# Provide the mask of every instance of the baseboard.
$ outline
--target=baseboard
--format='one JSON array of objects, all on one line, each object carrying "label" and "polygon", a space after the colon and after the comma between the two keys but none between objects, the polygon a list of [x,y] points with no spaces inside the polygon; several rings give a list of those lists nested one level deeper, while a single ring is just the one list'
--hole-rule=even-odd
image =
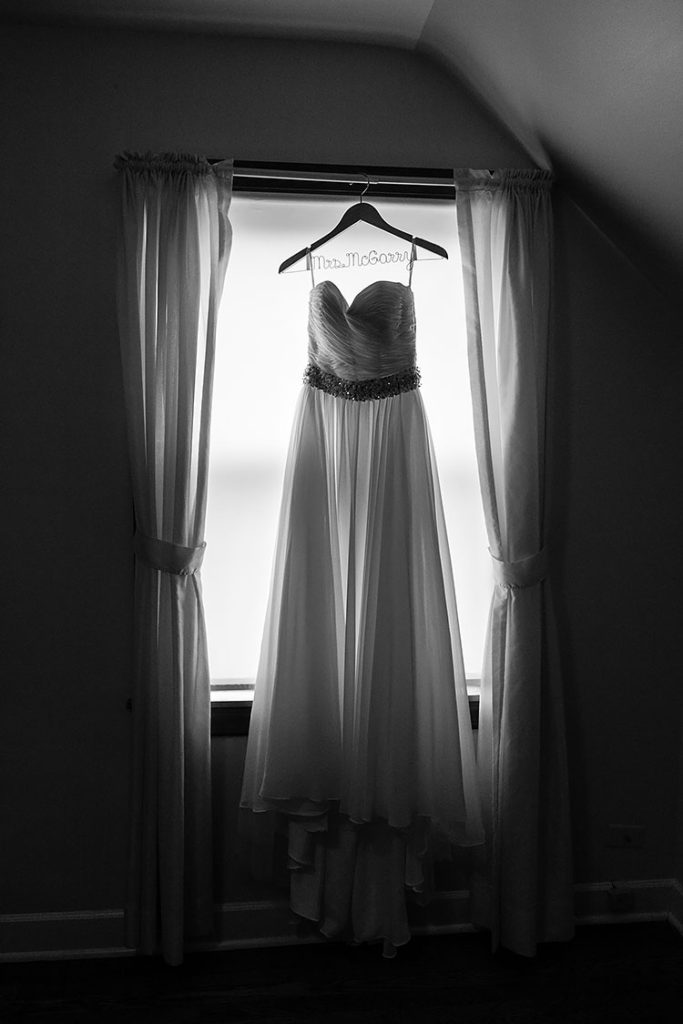
[{"label": "baseboard", "polygon": [[79,911],[0,915],[0,961],[44,960],[51,959],[75,959],[132,955],[132,951],[124,946],[124,912],[120,909],[106,909],[97,911]]},{"label": "baseboard", "polygon": [[214,936],[210,939],[193,943],[188,947],[193,950],[223,950],[285,945],[316,941],[313,936],[303,937],[291,913],[287,900],[283,898],[278,900],[242,901],[231,902],[215,907],[214,924]]},{"label": "baseboard", "polygon": [[[667,920],[680,931],[683,918],[683,888],[678,880],[670,878],[608,881],[596,883],[579,883],[575,885],[575,918],[577,924],[607,924]],[[613,895],[616,889],[630,897],[628,909],[614,909]]]},{"label": "baseboard", "polygon": [[[124,915],[122,910],[111,910],[1,915],[0,920],[0,962],[126,956],[136,955],[124,945]],[[301,926],[291,913],[286,899],[275,900],[232,902],[216,907],[214,935],[211,940],[193,943],[188,948],[193,951],[240,949],[310,943],[325,941]],[[614,911],[611,897],[613,882],[581,883],[575,886],[575,915],[577,925],[593,925],[666,920],[683,935],[683,885],[676,879],[619,881],[620,889],[632,894],[631,906],[625,912]],[[417,935],[451,934],[474,931],[469,919],[469,893],[465,891],[439,892],[427,907],[411,906],[409,918],[412,932]]]},{"label": "baseboard", "polygon": [[[98,957],[131,956],[134,952],[124,946],[124,915],[122,910],[104,910],[4,915],[0,916],[0,962]],[[239,949],[322,942],[326,940],[313,933],[291,914],[287,899],[255,901],[238,901],[216,906],[214,934],[210,940],[188,943],[188,951]],[[473,930],[469,920],[469,893],[465,891],[438,893],[427,907],[412,906],[410,913],[411,930],[415,934],[439,934]]]},{"label": "baseboard", "polygon": [[[216,907],[214,939],[193,943],[188,947],[192,950],[247,948],[306,943],[325,942],[324,938],[313,933],[291,913],[287,899],[274,901],[235,902]],[[474,931],[469,921],[469,892],[465,891],[438,892],[426,908],[411,904],[409,912],[410,929],[413,934],[438,934]]]},{"label": "baseboard", "polygon": [[672,893],[671,906],[669,912],[669,921],[682,936],[683,934],[683,884],[678,879],[672,879]]}]

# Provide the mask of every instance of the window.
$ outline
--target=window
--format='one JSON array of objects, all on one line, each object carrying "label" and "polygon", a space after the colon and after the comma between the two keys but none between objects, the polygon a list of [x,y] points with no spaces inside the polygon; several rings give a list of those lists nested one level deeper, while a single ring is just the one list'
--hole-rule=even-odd
[{"label": "window", "polygon": [[[202,576],[212,681],[221,699],[244,696],[237,687],[249,687],[255,678],[269,588],[289,433],[307,359],[307,318],[310,277],[304,261],[278,276],[279,263],[334,226],[350,202],[342,198],[257,196],[237,193],[230,207],[234,238],[219,321],[214,385],[205,561]],[[475,458],[461,272],[453,202],[373,199],[386,221],[443,245],[450,255],[445,262],[420,249],[413,273],[417,323],[418,364],[422,374],[422,389],[437,456],[454,571],[467,676],[479,677],[491,586],[491,574]],[[315,280],[334,279],[348,301],[368,283],[381,278],[408,282],[409,243],[360,223],[313,253]]]}]

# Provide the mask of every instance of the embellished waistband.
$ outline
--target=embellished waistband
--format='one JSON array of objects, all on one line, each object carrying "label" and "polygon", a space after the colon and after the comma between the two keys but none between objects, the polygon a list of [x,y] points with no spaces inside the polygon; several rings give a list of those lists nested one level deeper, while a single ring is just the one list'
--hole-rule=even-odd
[{"label": "embellished waistband", "polygon": [[337,397],[355,401],[363,401],[393,397],[405,392],[413,390],[420,386],[420,370],[414,366],[387,376],[360,380],[348,380],[322,370],[313,363],[309,363],[303,375],[304,383]]}]

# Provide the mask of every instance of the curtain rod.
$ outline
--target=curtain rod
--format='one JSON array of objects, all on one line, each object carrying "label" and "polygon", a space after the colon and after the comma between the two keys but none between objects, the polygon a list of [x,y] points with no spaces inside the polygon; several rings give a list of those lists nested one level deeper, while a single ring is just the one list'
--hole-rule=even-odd
[{"label": "curtain rod", "polygon": [[233,191],[301,195],[341,195],[353,198],[365,191],[366,197],[443,199],[452,201],[456,197],[452,169],[383,167],[352,165],[326,165],[244,161],[234,161]]}]

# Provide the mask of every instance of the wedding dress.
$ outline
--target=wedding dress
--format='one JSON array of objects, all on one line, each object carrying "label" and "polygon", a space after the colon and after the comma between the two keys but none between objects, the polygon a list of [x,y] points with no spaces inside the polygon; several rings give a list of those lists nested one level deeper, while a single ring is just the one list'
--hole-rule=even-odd
[{"label": "wedding dress", "polygon": [[427,892],[431,861],[456,846],[483,842],[471,729],[451,565],[436,465],[416,368],[414,295],[410,283],[380,280],[361,290],[349,305],[336,284],[324,280],[311,288],[309,307],[309,362],[295,415],[285,473],[277,543],[248,741],[241,804],[241,827],[254,873],[266,877],[272,861],[273,832],[286,833],[292,911],[317,923],[322,934],[359,941],[384,940],[386,954],[409,939],[406,891]]}]

